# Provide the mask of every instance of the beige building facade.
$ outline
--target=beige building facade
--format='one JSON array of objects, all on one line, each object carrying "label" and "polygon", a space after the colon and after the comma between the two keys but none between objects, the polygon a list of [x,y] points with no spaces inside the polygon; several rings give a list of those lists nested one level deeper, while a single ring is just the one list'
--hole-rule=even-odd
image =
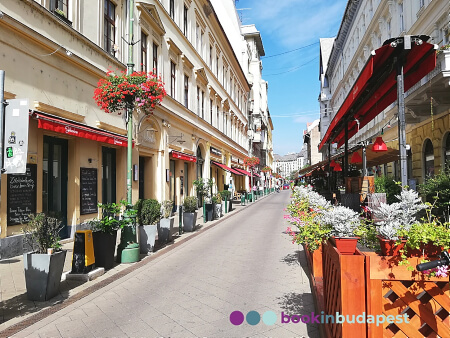
[{"label": "beige building facade", "polygon": [[28,99],[30,113],[27,162],[28,174],[35,184],[35,188],[22,194],[9,184],[13,175],[3,174],[1,189],[1,233],[0,258],[16,254],[21,246],[21,229],[26,217],[23,211],[14,209],[7,199],[15,194],[24,196],[32,212],[45,212],[55,214],[63,220],[65,227],[63,237],[72,237],[77,226],[99,216],[98,203],[118,202],[126,198],[126,166],[127,132],[123,115],[105,113],[96,106],[93,96],[98,80],[105,77],[108,70],[118,72],[126,70],[129,42],[133,42],[134,70],[153,71],[164,81],[167,94],[162,103],[149,115],[137,110],[133,112],[132,191],[133,204],[140,198],[154,198],[160,201],[172,199],[178,207],[185,197],[195,195],[192,183],[197,178],[213,178],[215,192],[226,189],[239,190],[245,189],[247,178],[226,168],[246,169],[242,161],[248,154],[248,102],[250,89],[247,78],[209,0],[157,0],[135,1],[134,16],[134,37],[127,36],[127,1],[98,0],[34,1],[7,0],[0,3],[0,30],[1,68],[6,72],[5,99]]}]

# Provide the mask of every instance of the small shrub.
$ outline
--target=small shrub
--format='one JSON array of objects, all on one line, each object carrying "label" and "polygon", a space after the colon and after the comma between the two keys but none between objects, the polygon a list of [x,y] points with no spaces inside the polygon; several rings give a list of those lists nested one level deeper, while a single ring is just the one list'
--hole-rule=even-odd
[{"label": "small shrub", "polygon": [[26,243],[35,251],[42,254],[47,253],[47,249],[52,248],[55,250],[59,250],[61,246],[59,242],[60,238],[59,233],[63,226],[61,221],[56,218],[47,216],[45,213],[40,213],[36,215],[30,215],[30,220],[23,229]]},{"label": "small shrub", "polygon": [[183,211],[188,213],[192,213],[196,211],[197,207],[198,200],[197,197],[193,196],[189,197],[186,197],[183,202]]},{"label": "small shrub", "polygon": [[222,190],[224,191],[220,191],[219,193],[221,196],[221,197],[223,201],[226,197],[227,201],[229,201],[231,196],[231,192],[227,190]]},{"label": "small shrub", "polygon": [[143,199],[145,200],[140,200],[136,203],[135,208],[137,211],[137,219],[140,226],[147,225],[151,225],[156,224],[160,220],[161,216],[161,205],[157,200],[153,199]]},{"label": "small shrub", "polygon": [[386,202],[389,204],[396,202],[398,202],[398,200],[396,196],[400,194],[402,189],[400,184],[397,183],[392,177],[388,176],[383,176],[379,177],[376,177],[374,183],[375,189],[375,193],[386,193]]},{"label": "small shrub", "polygon": [[107,203],[105,204],[98,204],[98,207],[102,209],[102,216],[101,220],[95,219],[89,222],[89,225],[92,230],[111,234],[120,229],[132,221],[129,219],[120,219],[121,205],[114,203]]},{"label": "small shrub", "polygon": [[174,204],[172,200],[166,200],[162,202],[161,207],[161,213],[163,218],[167,218],[171,217],[173,209],[173,204]]}]

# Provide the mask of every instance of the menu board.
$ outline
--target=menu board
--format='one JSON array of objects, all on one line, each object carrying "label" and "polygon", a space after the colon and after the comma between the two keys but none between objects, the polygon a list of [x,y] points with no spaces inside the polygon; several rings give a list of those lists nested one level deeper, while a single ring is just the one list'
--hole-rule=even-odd
[{"label": "menu board", "polygon": [[97,189],[97,168],[80,168],[80,214],[90,214],[98,212]]},{"label": "menu board", "polygon": [[11,225],[24,224],[28,223],[30,214],[34,214],[36,211],[37,178],[37,164],[27,164],[25,174],[7,174],[7,226]]}]

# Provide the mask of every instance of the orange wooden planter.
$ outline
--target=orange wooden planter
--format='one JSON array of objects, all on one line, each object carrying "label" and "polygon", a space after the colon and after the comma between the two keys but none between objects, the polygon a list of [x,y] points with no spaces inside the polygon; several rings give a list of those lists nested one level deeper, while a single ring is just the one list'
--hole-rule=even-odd
[{"label": "orange wooden planter", "polygon": [[[364,253],[366,258],[367,304],[367,314],[380,315],[380,314],[396,316],[405,313],[409,316],[409,323],[383,323],[382,325],[368,324],[367,337],[373,338],[384,337],[450,337],[450,303],[449,278],[428,277],[417,271],[409,271],[406,266],[398,266],[398,258],[389,256],[381,257],[373,253]],[[414,267],[419,264],[422,258],[408,258],[409,264]]]},{"label": "orange wooden planter", "polygon": [[[341,315],[352,317],[360,315],[365,312],[365,285],[364,262],[365,256],[358,250],[352,255],[341,255],[337,249],[329,243],[323,247],[323,276],[324,308],[325,314],[334,315],[338,312]],[[334,323],[321,324],[325,326],[325,333],[327,337],[345,338],[356,337],[365,337],[366,333],[366,323],[349,323],[345,322],[341,324],[336,322]]]},{"label": "orange wooden planter", "polygon": [[[380,256],[374,252],[363,253],[356,249],[355,255],[341,255],[333,245],[329,242],[323,246],[323,278],[314,278],[313,288],[318,312],[323,311],[325,315],[333,315],[337,312],[346,316],[366,314],[366,318],[371,317],[380,319],[380,323],[331,323],[318,325],[323,335],[328,338],[361,338],[368,337],[372,338],[391,337],[450,337],[450,301],[449,278],[429,277],[415,270],[410,272],[407,266],[398,266],[399,258],[394,256]],[[388,318],[397,318],[406,314],[408,323],[396,321],[389,323]],[[423,258],[408,258],[410,266],[415,267]],[[312,254],[308,260],[313,261]]]},{"label": "orange wooden planter", "polygon": [[322,257],[323,254],[322,249],[322,244],[320,244],[319,249],[315,250],[314,252],[310,252],[307,247],[308,246],[304,246],[304,248],[308,262],[309,267],[312,275],[315,278],[322,278],[323,276],[323,269],[322,264],[323,266]]}]

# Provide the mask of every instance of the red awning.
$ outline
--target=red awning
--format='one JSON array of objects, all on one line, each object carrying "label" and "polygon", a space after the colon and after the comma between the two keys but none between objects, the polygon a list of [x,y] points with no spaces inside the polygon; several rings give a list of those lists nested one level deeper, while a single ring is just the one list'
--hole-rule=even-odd
[{"label": "red awning", "polygon": [[251,175],[251,173],[243,169],[237,168],[231,168],[241,173],[250,177]]},{"label": "red awning", "polygon": [[242,176],[242,173],[241,173],[235,169],[233,169],[223,164],[213,161],[210,162],[215,165],[216,165],[225,170],[233,174],[237,175]]},{"label": "red awning", "polygon": [[411,49],[405,50],[402,45],[398,48],[391,47],[389,40],[380,48],[373,52],[345,100],[331,122],[324,137],[319,146],[319,150],[327,143],[338,143],[338,148],[345,143],[345,125],[347,124],[349,139],[357,133],[359,129],[366,125],[397,99],[397,59],[404,56],[404,90],[407,91],[432,70],[436,64],[436,55],[433,44],[424,42],[420,45],[411,42]]},{"label": "red awning", "polygon": [[171,156],[174,158],[183,160],[191,162],[197,162],[197,158],[194,156],[180,152],[172,150],[171,152]]},{"label": "red awning", "polygon": [[38,128],[73,136],[92,140],[120,146],[127,147],[128,141],[125,136],[113,133],[74,122],[70,122],[67,120],[41,113],[33,112],[33,114],[38,120]]}]

